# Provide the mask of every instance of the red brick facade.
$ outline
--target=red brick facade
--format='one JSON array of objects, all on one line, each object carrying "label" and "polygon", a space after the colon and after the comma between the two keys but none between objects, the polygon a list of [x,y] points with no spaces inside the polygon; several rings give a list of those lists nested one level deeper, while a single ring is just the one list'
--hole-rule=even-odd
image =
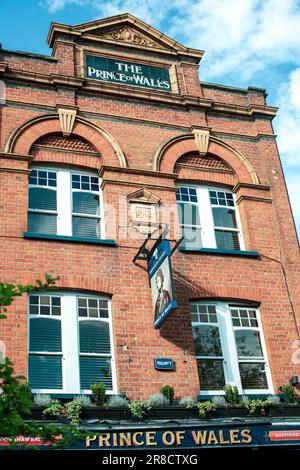
[{"label": "red brick facade", "polygon": [[[145,398],[167,384],[174,385],[176,396],[195,395],[200,391],[189,310],[189,301],[205,299],[254,302],[259,304],[274,390],[300,372],[299,363],[291,358],[296,351],[300,325],[299,248],[272,124],[276,109],[267,105],[264,90],[254,88],[238,89],[199,82],[198,69],[201,52],[186,48],[129,15],[122,15],[116,18],[70,28],[53,24],[47,41],[53,49],[53,57],[0,50],[0,79],[5,82],[6,102],[0,109],[1,275],[4,282],[31,283],[49,273],[60,276],[59,288],[107,295],[112,298],[113,329],[118,393],[126,392],[129,398]],[[119,226],[128,225],[120,199],[124,201],[131,192],[144,188],[160,199],[160,207],[176,205],[176,183],[183,182],[219,185],[231,189],[236,194],[246,251],[259,251],[260,257],[176,251],[172,257],[175,292],[179,307],[159,330],[153,329],[153,311],[147,273],[132,262],[143,239],[125,237]],[[106,238],[116,240],[117,247],[41,239],[25,239],[22,233],[27,231],[28,180],[31,165],[49,163],[100,171],[104,202],[115,207],[116,223],[108,212],[105,218]],[[166,92],[88,79],[84,74],[84,50],[134,61],[172,67],[173,91]],[[7,355],[13,360],[18,373],[27,374],[27,310],[25,296],[15,301],[6,321],[1,323],[0,340],[5,342]],[[143,37],[149,37],[155,45],[151,46],[126,38],[113,39],[104,33],[117,25],[133,28]],[[77,111],[75,123],[70,136],[63,137],[58,110],[63,108]],[[200,151],[192,129],[209,130],[208,157],[201,155],[198,166],[194,162]],[[156,371],[153,366],[154,357],[173,357],[177,369],[169,373]],[[173,211],[170,237],[178,236],[178,215]]]}]

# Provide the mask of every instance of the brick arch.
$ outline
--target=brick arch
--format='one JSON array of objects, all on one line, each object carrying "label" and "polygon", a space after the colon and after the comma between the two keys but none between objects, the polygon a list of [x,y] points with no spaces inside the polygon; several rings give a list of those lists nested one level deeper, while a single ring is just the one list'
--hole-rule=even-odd
[{"label": "brick arch", "polygon": [[[237,176],[237,180],[240,181],[258,184],[260,182],[257,174],[250,162],[237,150],[225,143],[214,137],[210,137],[208,149],[208,153],[215,155],[223,160],[227,165],[233,169]],[[170,140],[161,146],[155,155],[153,162],[153,170],[169,173],[173,173],[177,161],[182,155],[193,152],[199,152],[193,135],[189,134],[177,137]]]},{"label": "brick arch", "polygon": [[[33,144],[42,137],[50,133],[61,133],[61,129],[59,121],[58,115],[48,115],[32,119],[15,130],[10,136],[5,146],[5,152],[28,155]],[[81,137],[92,144],[103,159],[104,164],[114,166],[127,167],[127,162],[124,154],[121,148],[117,142],[108,132],[84,119],[77,117],[73,129],[73,134]]]}]

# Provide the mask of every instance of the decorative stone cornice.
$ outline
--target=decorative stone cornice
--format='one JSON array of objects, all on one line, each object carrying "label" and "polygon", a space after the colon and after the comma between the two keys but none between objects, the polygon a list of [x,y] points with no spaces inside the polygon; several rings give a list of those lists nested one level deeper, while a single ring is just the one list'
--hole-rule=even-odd
[{"label": "decorative stone cornice", "polygon": [[68,136],[72,133],[77,113],[77,109],[73,109],[64,107],[58,107],[57,110],[59,117],[60,124],[61,128],[61,130],[64,136]]},{"label": "decorative stone cornice", "polygon": [[126,27],[119,28],[109,31],[107,31],[97,35],[99,38],[112,40],[124,42],[130,44],[135,44],[141,46],[156,47],[160,48],[161,46],[156,42],[152,41],[144,35],[138,32],[129,26],[124,26]]},{"label": "decorative stone cornice", "polygon": [[200,127],[195,126],[191,126],[191,130],[194,135],[195,141],[200,154],[202,156],[207,154],[208,148],[209,143],[210,131],[209,129],[204,129]]}]

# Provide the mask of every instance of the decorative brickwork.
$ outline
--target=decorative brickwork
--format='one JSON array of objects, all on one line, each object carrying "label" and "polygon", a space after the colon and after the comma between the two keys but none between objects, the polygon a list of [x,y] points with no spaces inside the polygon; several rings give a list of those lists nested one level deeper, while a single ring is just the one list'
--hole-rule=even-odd
[{"label": "decorative brickwork", "polygon": [[204,169],[218,170],[220,171],[233,172],[229,165],[220,158],[210,154],[205,155],[207,156],[202,156],[196,153],[192,153],[181,156],[177,161],[175,167],[175,171],[181,167],[190,167]]},{"label": "decorative brickwork", "polygon": [[97,153],[96,149],[91,143],[84,139],[80,137],[72,135],[67,137],[57,134],[53,134],[44,136],[35,142],[33,146],[41,146],[56,149],[62,149],[77,152],[93,153]]}]

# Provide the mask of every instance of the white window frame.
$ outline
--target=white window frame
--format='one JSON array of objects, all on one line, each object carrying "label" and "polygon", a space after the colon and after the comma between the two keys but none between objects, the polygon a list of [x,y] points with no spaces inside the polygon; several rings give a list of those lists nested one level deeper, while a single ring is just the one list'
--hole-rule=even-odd
[{"label": "white window frame", "polygon": [[[258,307],[254,307],[246,303],[244,305],[240,302],[224,302],[202,301],[191,301],[190,305],[194,304],[201,305],[215,305],[217,314],[217,323],[201,322],[192,322],[192,326],[201,325],[209,325],[218,326],[223,355],[224,372],[225,380],[225,384],[236,385],[240,395],[274,394],[274,389],[269,364],[268,356],[260,314]],[[239,367],[239,362],[248,362],[239,360],[234,332],[237,329],[246,329],[259,332],[260,341],[264,359],[257,362],[264,362],[265,366],[266,377],[268,388],[264,389],[242,389]],[[245,309],[252,309],[256,311],[258,327],[236,327],[232,325],[231,308],[238,306],[242,309],[242,304]],[[204,396],[225,395],[224,390],[201,390],[201,381],[200,384],[200,395]]]},{"label": "white window frame", "polygon": [[[105,239],[105,229],[104,212],[103,193],[100,187],[101,183],[101,180],[96,172],[83,170],[76,168],[67,168],[51,166],[37,166],[33,165],[29,170],[35,170],[55,172],[57,176],[57,183],[56,187],[52,187],[36,185],[32,185],[29,183],[28,188],[47,188],[52,190],[56,190],[57,207],[57,211],[37,210],[28,209],[28,212],[44,213],[57,216],[57,231],[56,235],[73,237],[72,228],[72,219],[73,215],[72,204],[72,196],[74,191],[79,192],[87,192],[95,194],[99,196],[99,216],[86,215],[90,218],[98,218],[99,220],[100,234],[99,239]],[[97,177],[99,182],[99,191],[87,191],[80,189],[72,189],[72,174],[93,177]],[[84,213],[79,216],[85,217]],[[74,236],[75,239],[78,236]]]},{"label": "white window frame", "polygon": [[[115,362],[114,345],[112,322],[112,317],[111,298],[98,295],[91,295],[79,292],[72,292],[50,291],[52,292],[36,293],[36,295],[57,296],[61,297],[61,315],[52,317],[57,320],[60,319],[61,323],[62,351],[62,389],[32,389],[33,393],[46,393],[58,395],[71,394],[92,394],[91,389],[80,389],[80,367],[79,363],[80,359],[79,322],[83,320],[78,315],[78,298],[96,299],[108,301],[108,318],[100,318],[99,321],[107,322],[109,326],[111,353],[101,355],[106,357],[110,357],[111,363],[112,385],[112,390],[106,390],[107,394],[112,395],[117,393],[116,366]],[[51,315],[31,315],[29,309],[29,294],[28,297],[27,330],[28,358],[30,351],[30,318],[51,318]],[[27,365],[27,378],[29,371]],[[73,335],[69,333],[77,332]],[[98,318],[92,318],[94,321]]]},{"label": "white window frame", "polygon": [[[177,201],[177,204],[181,203],[184,204],[193,204],[198,207],[198,211],[200,224],[199,228],[200,234],[200,244],[195,246],[195,242],[190,242],[189,247],[197,249],[198,248],[208,248],[217,249],[215,233],[215,228],[212,208],[217,207],[234,209],[236,218],[237,226],[236,230],[222,227],[220,229],[232,232],[234,231],[238,233],[238,236],[240,248],[238,251],[244,251],[245,247],[239,211],[236,196],[228,187],[188,184],[181,183],[176,186],[179,188],[191,188],[196,189],[197,197],[197,202],[185,202]],[[218,206],[211,204],[210,199],[209,191],[220,191],[230,193],[233,195],[234,206]],[[182,225],[180,219],[179,221],[180,228]]]}]

